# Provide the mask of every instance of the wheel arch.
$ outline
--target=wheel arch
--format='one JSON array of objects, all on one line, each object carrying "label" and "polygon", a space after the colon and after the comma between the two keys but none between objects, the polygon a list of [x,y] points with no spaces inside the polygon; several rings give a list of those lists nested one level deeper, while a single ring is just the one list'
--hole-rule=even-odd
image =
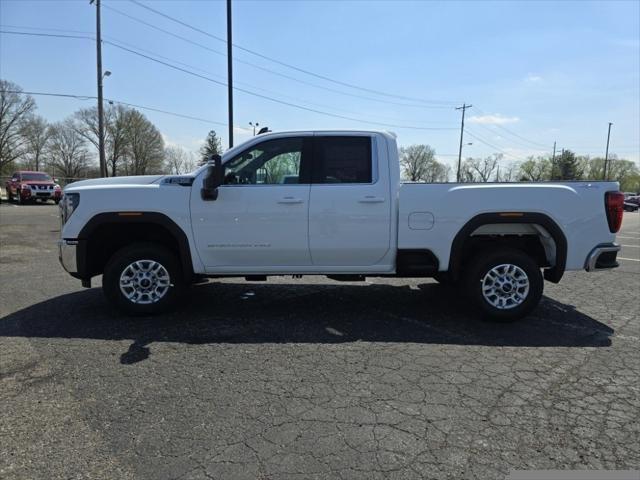
[{"label": "wheel arch", "polygon": [[78,235],[78,250],[77,254],[78,278],[89,279],[93,276],[101,273],[106,263],[114,252],[129,244],[141,241],[148,241],[164,245],[174,251],[178,257],[185,278],[190,278],[193,274],[193,266],[188,237],[182,228],[166,215],[158,212],[106,212],[94,215],[84,226]]},{"label": "wheel arch", "polygon": [[[459,231],[454,238],[451,249],[448,270],[454,279],[459,278],[463,264],[465,248],[469,246],[472,234],[482,227],[490,225],[526,225],[533,226],[538,225],[546,231],[555,244],[555,263],[544,271],[544,279],[556,283],[560,281],[566,268],[567,250],[567,240],[562,230],[554,220],[544,213],[532,212],[492,212],[477,215],[469,220]],[[544,233],[539,231],[539,235]]]}]

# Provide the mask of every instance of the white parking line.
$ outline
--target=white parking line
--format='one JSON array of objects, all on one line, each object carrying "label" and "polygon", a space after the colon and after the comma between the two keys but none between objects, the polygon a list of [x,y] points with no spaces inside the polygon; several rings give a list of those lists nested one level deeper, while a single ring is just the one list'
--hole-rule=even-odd
[{"label": "white parking line", "polygon": [[640,248],[640,245],[629,245],[621,244],[622,247],[635,248]]},{"label": "white parking line", "polygon": [[629,236],[617,235],[616,238],[622,238],[627,239],[640,240],[640,237],[633,237]]},{"label": "white parking line", "polygon": [[621,257],[617,257],[617,260],[624,260],[629,261],[640,262],[640,259],[634,259]]}]

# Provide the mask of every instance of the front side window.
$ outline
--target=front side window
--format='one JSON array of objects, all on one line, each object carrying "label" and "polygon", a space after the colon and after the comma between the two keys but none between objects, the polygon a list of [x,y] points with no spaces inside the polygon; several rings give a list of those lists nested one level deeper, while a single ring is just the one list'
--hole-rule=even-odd
[{"label": "front side window", "polygon": [[258,144],[225,163],[224,168],[224,185],[277,185],[306,183],[301,180],[303,164],[305,137],[285,138],[269,140]]},{"label": "front side window", "polygon": [[372,183],[372,160],[371,137],[365,136],[319,136],[315,138],[314,161],[314,183],[346,183],[350,184],[367,183]]}]

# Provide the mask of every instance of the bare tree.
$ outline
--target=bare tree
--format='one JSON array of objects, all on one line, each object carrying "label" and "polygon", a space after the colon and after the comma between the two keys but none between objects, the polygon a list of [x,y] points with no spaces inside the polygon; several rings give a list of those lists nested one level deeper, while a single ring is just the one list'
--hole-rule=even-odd
[{"label": "bare tree", "polygon": [[512,162],[502,169],[498,166],[496,177],[496,182],[512,182],[516,181],[519,170],[519,166],[515,163]]},{"label": "bare tree", "polygon": [[143,175],[149,173],[161,172],[163,170],[164,156],[164,142],[160,133],[156,127],[141,113],[138,110],[132,109],[126,112],[125,118],[126,160],[127,173],[131,175]]},{"label": "bare tree", "polygon": [[72,118],[55,124],[50,127],[50,139],[47,148],[47,154],[50,163],[56,170],[58,174],[66,178],[77,178],[81,176],[89,164],[89,153],[87,149],[87,143],[84,137],[78,133],[74,126]]},{"label": "bare tree", "polygon": [[464,163],[461,172],[462,180],[466,182],[489,182],[494,175],[499,163],[503,156],[502,154],[494,154],[483,159],[475,158],[468,158]]},{"label": "bare tree", "polygon": [[22,123],[21,134],[24,140],[24,152],[27,165],[31,168],[40,169],[40,163],[45,151],[51,135],[51,131],[46,120],[39,116],[32,116]]},{"label": "bare tree", "polygon": [[[130,110],[124,106],[120,105],[110,106],[104,109],[105,128],[105,145],[107,166],[112,176],[117,176],[119,167],[124,160],[126,149],[126,136],[127,114]],[[96,107],[92,107],[78,110],[74,115],[74,127],[78,133],[91,143],[97,152],[99,147],[98,132],[98,115]]]},{"label": "bare tree", "polygon": [[22,154],[25,140],[21,133],[22,125],[36,109],[36,104],[32,97],[28,95],[21,94],[22,90],[19,86],[11,82],[0,79],[0,171],[10,164]]},{"label": "bare tree", "polygon": [[439,162],[435,158],[435,152],[433,148],[428,145],[410,145],[412,146],[400,148],[400,162],[403,172],[404,177],[409,181],[442,182],[448,180],[448,167]]},{"label": "bare tree", "polygon": [[164,156],[165,160],[165,169],[168,173],[177,175],[189,173],[196,168],[197,163],[193,153],[177,146],[170,146],[165,148]]}]

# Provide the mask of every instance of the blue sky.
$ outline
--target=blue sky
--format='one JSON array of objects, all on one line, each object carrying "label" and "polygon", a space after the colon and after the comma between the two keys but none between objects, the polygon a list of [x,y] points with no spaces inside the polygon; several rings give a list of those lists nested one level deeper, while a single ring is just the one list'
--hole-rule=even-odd
[{"label": "blue sky", "polygon": [[[235,87],[285,102],[352,119],[337,118],[286,105],[238,91],[235,96],[236,143],[248,137],[250,120],[277,130],[308,128],[366,128],[395,130],[400,144],[427,143],[433,146],[442,161],[453,162],[458,149],[460,113],[453,108],[465,101],[475,106],[467,111],[466,156],[482,156],[497,152],[505,152],[505,162],[523,160],[527,155],[550,152],[554,141],[581,154],[604,155],[607,124],[612,121],[611,152],[638,161],[640,154],[640,2],[539,1],[535,2],[239,1],[233,3],[234,43],[292,66],[366,89],[362,91],[304,73],[236,48]],[[105,80],[105,97],[117,100],[226,123],[226,87],[161,65],[106,43],[103,49],[103,68],[114,73]],[[127,0],[103,0],[103,39],[221,82],[226,82],[226,44],[174,22]],[[95,95],[95,44],[90,40],[0,34],[0,77],[17,83],[26,91]],[[86,1],[60,1],[0,0],[0,30],[78,35],[95,34],[95,9]],[[224,1],[140,1],[141,3],[223,39],[227,33]],[[226,127],[144,110],[169,143],[196,150],[209,129],[216,129],[226,142]],[[94,101],[36,97],[40,114],[53,121],[62,119],[80,107],[94,105]],[[127,17],[123,13],[187,39],[191,44]]]}]

